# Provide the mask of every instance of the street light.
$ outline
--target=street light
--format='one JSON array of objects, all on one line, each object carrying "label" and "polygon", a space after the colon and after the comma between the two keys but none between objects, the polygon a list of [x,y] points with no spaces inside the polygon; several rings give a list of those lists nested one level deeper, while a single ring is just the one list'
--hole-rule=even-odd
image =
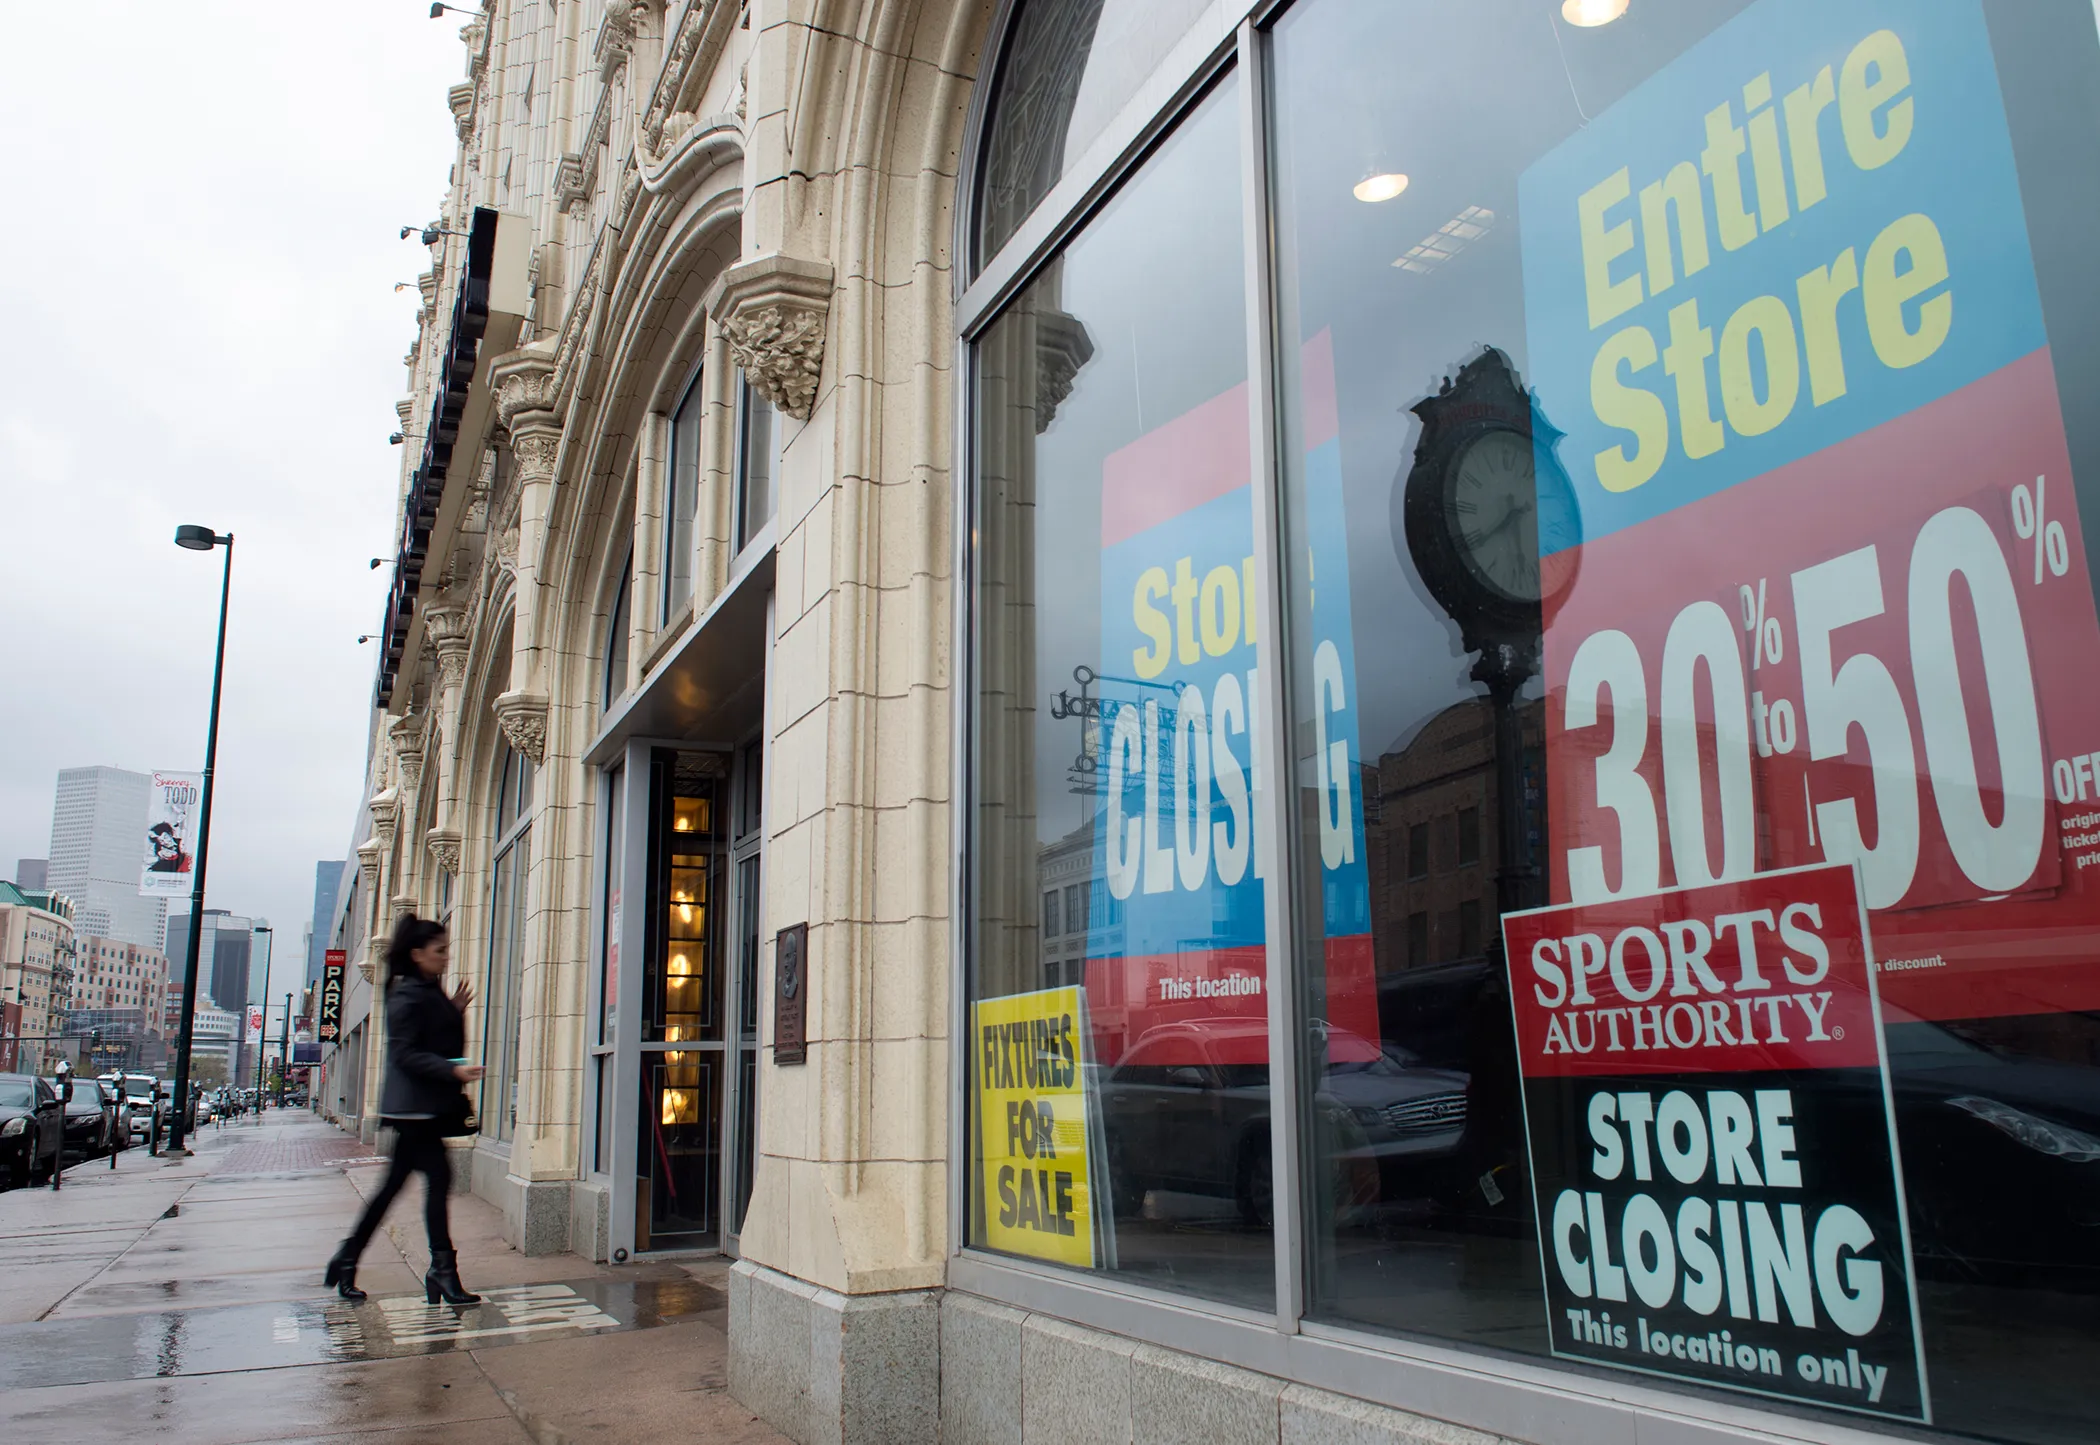
[{"label": "street light", "polygon": [[222,545],[226,548],[203,779],[200,820],[189,924],[188,954],[179,1022],[177,1068],[168,1153],[180,1157],[189,1153],[184,1144],[190,1082],[195,1003],[199,964],[215,759],[219,719],[233,535],[218,536],[210,527],[183,524],[176,529],[175,544],[188,550],[204,552]]}]

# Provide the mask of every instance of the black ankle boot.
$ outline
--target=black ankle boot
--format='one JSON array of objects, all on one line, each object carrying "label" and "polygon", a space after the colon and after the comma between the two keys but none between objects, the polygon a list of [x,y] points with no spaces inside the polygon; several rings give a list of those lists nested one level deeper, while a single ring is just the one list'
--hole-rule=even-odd
[{"label": "black ankle boot", "polygon": [[342,1299],[353,1303],[365,1301],[367,1294],[355,1284],[357,1254],[346,1239],[340,1246],[335,1256],[327,1263],[323,1284],[335,1287]]},{"label": "black ankle boot", "polygon": [[481,1296],[466,1291],[457,1272],[457,1255],[455,1250],[433,1250],[431,1266],[425,1280],[427,1302],[434,1305],[440,1302],[455,1306],[466,1306],[481,1303]]}]

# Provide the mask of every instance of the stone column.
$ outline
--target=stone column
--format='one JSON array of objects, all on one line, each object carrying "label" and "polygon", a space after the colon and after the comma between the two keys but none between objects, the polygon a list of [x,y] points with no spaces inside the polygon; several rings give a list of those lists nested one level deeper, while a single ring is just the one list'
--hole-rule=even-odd
[{"label": "stone column", "polygon": [[437,789],[437,803],[432,826],[424,836],[424,845],[434,865],[456,878],[460,874],[462,837],[458,816],[461,721],[463,684],[470,645],[467,634],[468,616],[465,608],[445,597],[425,611],[425,629],[436,650],[440,681],[440,695],[436,710],[439,729],[437,758],[425,758],[426,785]]}]

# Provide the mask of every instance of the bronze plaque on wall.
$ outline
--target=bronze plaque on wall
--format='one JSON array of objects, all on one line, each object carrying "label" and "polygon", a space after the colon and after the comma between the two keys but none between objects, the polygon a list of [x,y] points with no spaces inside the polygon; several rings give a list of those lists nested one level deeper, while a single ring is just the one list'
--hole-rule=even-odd
[{"label": "bronze plaque on wall", "polygon": [[805,922],[783,929],[776,936],[774,1060],[775,1064],[804,1063],[806,1058],[806,946],[808,926]]}]

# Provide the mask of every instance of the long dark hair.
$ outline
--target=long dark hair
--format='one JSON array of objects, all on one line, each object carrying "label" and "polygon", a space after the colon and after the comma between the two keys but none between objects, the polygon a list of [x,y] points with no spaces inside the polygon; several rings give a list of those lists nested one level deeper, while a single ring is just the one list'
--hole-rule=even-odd
[{"label": "long dark hair", "polygon": [[409,914],[401,918],[395,927],[386,953],[387,969],[386,987],[390,989],[399,981],[422,976],[413,958],[413,953],[446,934],[446,927],[437,921]]}]

